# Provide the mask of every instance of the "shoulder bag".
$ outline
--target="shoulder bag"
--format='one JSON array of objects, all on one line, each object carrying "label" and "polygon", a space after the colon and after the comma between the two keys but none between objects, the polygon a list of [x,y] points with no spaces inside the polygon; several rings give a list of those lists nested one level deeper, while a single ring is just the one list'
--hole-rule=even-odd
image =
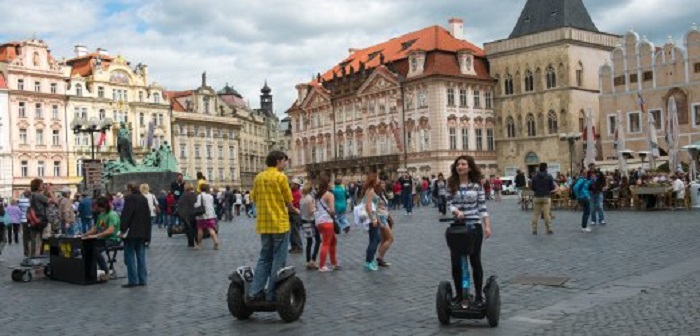
[{"label": "shoulder bag", "polygon": [[199,195],[198,196],[198,200],[201,206],[195,207],[194,212],[194,216],[201,216],[205,214],[206,213],[206,209],[204,205],[204,200],[201,194]]},{"label": "shoulder bag", "polygon": [[319,199],[319,202],[324,209],[329,215],[333,221],[334,229],[335,234],[340,234],[341,231],[340,226],[334,214],[330,213],[330,212],[323,202],[323,198]]}]

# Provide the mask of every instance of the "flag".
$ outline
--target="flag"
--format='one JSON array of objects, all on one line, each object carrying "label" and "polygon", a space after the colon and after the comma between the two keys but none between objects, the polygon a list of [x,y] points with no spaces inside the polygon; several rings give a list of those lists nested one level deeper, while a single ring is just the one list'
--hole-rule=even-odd
[{"label": "flag", "polygon": [[103,131],[100,135],[100,136],[97,146],[102,146],[104,143],[106,139],[106,133],[104,132]]},{"label": "flag", "polygon": [[151,147],[153,143],[154,131],[154,127],[155,125],[153,121],[152,120],[149,124],[147,142],[147,148],[151,148]]}]

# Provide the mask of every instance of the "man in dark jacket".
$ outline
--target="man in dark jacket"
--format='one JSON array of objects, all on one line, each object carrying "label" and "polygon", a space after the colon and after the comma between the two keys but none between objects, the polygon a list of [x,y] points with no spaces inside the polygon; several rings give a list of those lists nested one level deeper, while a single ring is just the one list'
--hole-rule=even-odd
[{"label": "man in dark jacket", "polygon": [[151,237],[151,224],[150,209],[148,201],[145,196],[140,193],[138,184],[130,183],[126,186],[130,194],[125,197],[124,205],[120,219],[121,231],[120,237],[124,240],[124,257],[128,275],[128,284],[121,286],[127,288],[138,286],[145,286],[147,282],[146,255],[146,243],[150,241]]},{"label": "man in dark jacket", "polygon": [[517,170],[515,178],[515,185],[519,198],[519,203],[522,203],[523,200],[522,195],[522,190],[527,186],[527,182],[524,174],[521,170]]},{"label": "man in dark jacket", "polygon": [[533,208],[532,227],[533,236],[537,234],[537,229],[539,217],[543,214],[547,234],[552,234],[553,232],[551,228],[551,192],[556,188],[552,177],[547,172],[547,164],[543,162],[539,166],[539,170],[532,180],[532,189],[534,192]]}]

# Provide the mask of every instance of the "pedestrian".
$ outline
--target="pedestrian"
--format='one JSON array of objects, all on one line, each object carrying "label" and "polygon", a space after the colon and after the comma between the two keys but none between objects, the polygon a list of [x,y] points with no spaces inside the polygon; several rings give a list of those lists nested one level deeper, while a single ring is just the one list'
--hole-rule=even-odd
[{"label": "pedestrian", "polygon": [[502,200],[502,193],[503,183],[499,176],[495,175],[492,175],[492,180],[493,192],[495,197],[495,201],[497,202],[501,202]]},{"label": "pedestrian", "polygon": [[[480,183],[481,173],[472,156],[463,155],[457,158],[451,167],[451,174],[448,180],[449,195],[448,202],[450,212],[456,219],[446,233],[451,250],[452,275],[457,295],[457,300],[461,300],[463,307],[469,307],[473,304],[476,308],[481,309],[484,305],[482,289],[483,281],[483,271],[481,263],[481,250],[483,239],[491,236],[490,220],[487,210],[485,193]],[[450,243],[448,233],[456,227],[465,227],[474,236],[472,250],[468,257],[472,269],[475,297],[473,301],[469,299],[469,269],[466,265],[466,256],[455,251]],[[458,245],[466,244],[460,241]]]},{"label": "pedestrian", "polygon": [[592,209],[591,220],[591,226],[594,226],[598,224],[602,225],[606,225],[604,209],[603,204],[604,206],[605,191],[607,190],[606,183],[606,177],[600,170],[596,171],[594,169],[590,169],[593,171],[591,183],[591,205]]},{"label": "pedestrian", "polygon": [[380,267],[388,267],[392,264],[385,261],[385,256],[394,241],[393,234],[393,226],[394,220],[388,210],[389,202],[386,191],[387,185],[385,181],[380,181],[376,190],[375,190],[378,197],[377,208],[377,212],[380,234],[380,243],[378,249],[376,260],[376,265]]},{"label": "pedestrian", "polygon": [[[291,247],[289,253],[294,254],[299,254],[303,252],[303,244],[300,231],[301,225],[301,218],[299,213],[295,213],[291,208],[288,215],[290,222],[290,243]],[[299,209],[302,196],[300,188],[302,183],[300,179],[294,178],[291,183],[292,203],[294,209]]]},{"label": "pedestrian", "polygon": [[302,224],[302,232],[306,240],[306,267],[311,270],[318,269],[316,261],[321,243],[321,237],[318,229],[316,228],[314,215],[316,211],[313,192],[311,184],[307,183],[302,188],[302,199],[300,203],[300,208]]},{"label": "pedestrian", "polygon": [[555,190],[556,186],[550,174],[547,173],[547,164],[542,161],[539,165],[538,173],[532,178],[532,188],[534,192],[533,209],[533,215],[531,223],[532,230],[532,234],[537,235],[538,223],[540,216],[543,216],[547,235],[553,234],[553,231],[551,227],[551,192]]},{"label": "pedestrian", "polygon": [[[251,199],[259,208],[259,213],[256,222],[256,231],[261,237],[261,249],[250,290],[249,302],[276,301],[276,280],[277,272],[285,266],[288,252],[289,236],[289,211],[299,213],[292,203],[292,196],[287,177],[282,173],[287,165],[288,158],[286,154],[280,151],[273,151],[265,158],[267,169],[256,176],[251,193]],[[263,291],[268,283],[267,292]]]},{"label": "pedestrian", "polygon": [[248,218],[255,217],[253,216],[254,210],[254,205],[251,200],[250,197],[250,192],[246,191],[244,195],[244,197],[245,211]]},{"label": "pedestrian", "polygon": [[4,258],[2,257],[2,253],[7,243],[8,239],[8,235],[6,234],[7,226],[10,226],[9,221],[6,210],[5,211],[4,201],[0,198],[0,261],[4,261]]},{"label": "pedestrian", "polygon": [[[340,266],[337,259],[337,238],[334,229],[334,218],[335,213],[334,208],[335,202],[333,193],[330,190],[330,183],[329,178],[325,176],[321,176],[319,180],[318,190],[315,196],[315,224],[322,237],[322,245],[320,255],[319,268],[319,272],[329,272],[335,270],[339,270]],[[326,266],[326,257],[330,254],[331,267]]]},{"label": "pedestrian", "polygon": [[196,218],[194,214],[194,208],[197,200],[197,196],[194,192],[195,188],[190,182],[183,185],[183,192],[180,199],[179,204],[176,210],[177,211],[177,215],[181,220],[180,225],[183,226],[186,234],[188,247],[194,248],[198,245],[195,244],[197,231],[196,224]]},{"label": "pedestrian", "polygon": [[342,183],[342,179],[336,179],[332,192],[334,196],[335,203],[336,219],[341,229],[344,233],[348,234],[350,230],[350,226],[348,221],[346,217],[348,200],[348,193],[346,189]]},{"label": "pedestrian", "polygon": [[429,185],[428,177],[423,177],[421,180],[421,195],[420,193],[421,201],[421,206],[427,206],[431,203],[429,198],[430,192],[429,188],[430,184]]},{"label": "pedestrian", "polygon": [[14,237],[15,244],[19,244],[19,233],[21,228],[22,218],[22,213],[20,208],[18,205],[19,203],[17,199],[12,199],[9,206],[6,209],[10,224],[7,229],[8,231],[8,244],[12,244],[12,238]]},{"label": "pedestrian", "polygon": [[394,196],[394,209],[400,209],[402,204],[403,204],[402,193],[402,185],[399,178],[394,183],[392,189]]},{"label": "pedestrian", "polygon": [[177,207],[176,200],[172,192],[167,192],[165,199],[165,208],[163,212],[162,211],[163,217],[163,221],[167,227],[174,227],[176,222],[177,223],[176,219],[178,216],[176,212],[175,212]]},{"label": "pedestrian", "polygon": [[379,201],[379,197],[376,192],[378,188],[379,182],[378,177],[376,172],[370,171],[362,188],[363,202],[369,223],[369,239],[366,251],[365,270],[370,271],[378,271],[378,261],[375,260],[375,255],[380,242],[380,235],[379,220],[377,210],[377,206]]},{"label": "pedestrian", "polygon": [[412,215],[413,204],[412,195],[414,191],[413,185],[413,181],[409,174],[405,172],[404,176],[399,179],[399,182],[401,186],[401,193],[403,204],[405,210],[407,215]]},{"label": "pedestrian", "polygon": [[214,249],[219,250],[219,240],[216,231],[216,215],[214,207],[214,199],[213,195],[209,194],[210,189],[209,185],[205,183],[200,186],[201,191],[194,206],[195,209],[201,206],[205,208],[205,213],[197,217],[197,245],[194,249],[200,249],[203,236],[203,231],[207,230],[214,243]]},{"label": "pedestrian", "polygon": [[580,175],[578,179],[574,185],[573,190],[575,196],[581,206],[582,210],[583,210],[581,226],[584,233],[591,232],[591,230],[588,226],[588,220],[591,212],[590,193],[590,173],[587,173],[585,169],[582,169]]},{"label": "pedestrian", "polygon": [[224,208],[224,217],[226,221],[232,221],[233,219],[233,205],[235,201],[233,200],[235,199],[234,192],[232,191],[230,186],[226,186],[224,193],[224,200],[223,204]]},{"label": "pedestrian", "polygon": [[111,205],[107,197],[101,196],[95,200],[96,209],[99,214],[93,227],[86,233],[83,239],[104,239],[105,246],[99,248],[95,257],[97,263],[99,268],[102,272],[98,272],[100,280],[107,280],[107,274],[109,271],[105,258],[102,253],[121,244],[121,240],[118,235],[120,231],[120,217],[111,209]]},{"label": "pedestrian", "polygon": [[206,177],[204,176],[202,172],[197,172],[196,174],[197,182],[196,189],[196,193],[200,193],[201,191],[201,186],[206,183],[207,183]]},{"label": "pedestrian", "polygon": [[[122,212],[124,207],[125,199],[124,201],[124,196],[122,192],[118,192],[112,200],[112,208],[117,214],[121,215]],[[150,216],[150,212],[149,210],[149,214]]]},{"label": "pedestrian", "polygon": [[[673,201],[672,199],[671,209],[674,210],[678,209],[682,209],[685,202],[685,191],[686,187],[683,179],[674,174],[672,177],[672,195]],[[681,203],[681,207],[677,206]]]},{"label": "pedestrian", "polygon": [[515,187],[517,191],[519,199],[519,205],[523,206],[522,205],[523,201],[522,192],[526,187],[527,185],[527,181],[524,174],[521,170],[518,169],[516,173],[515,180]]},{"label": "pedestrian", "polygon": [[80,231],[77,229],[78,225],[76,221],[75,211],[73,211],[72,202],[70,196],[71,192],[69,187],[63,187],[60,192],[61,192],[61,196],[58,204],[60,220],[60,228],[62,234],[71,235],[75,235]]},{"label": "pedestrian", "polygon": [[42,179],[36,178],[30,182],[31,197],[30,195],[30,209],[34,211],[40,222],[38,225],[30,226],[31,241],[34,243],[34,248],[31,256],[36,257],[41,256],[43,247],[42,238],[49,235],[51,231],[47,210],[50,204],[56,204],[56,200],[53,193],[52,186],[44,183]]},{"label": "pedestrian", "polygon": [[120,218],[121,233],[119,237],[124,240],[124,260],[127,267],[128,279],[128,284],[121,285],[125,288],[147,285],[146,243],[151,241],[151,215],[149,201],[140,192],[138,185],[135,183],[129,183],[126,188],[129,193],[124,200],[124,206]]},{"label": "pedestrian", "polygon": [[160,228],[164,226],[166,229],[169,225],[169,214],[172,213],[168,211],[168,195],[165,190],[161,190],[157,198],[158,208],[156,221]]},{"label": "pedestrian", "polygon": [[[185,184],[183,174],[177,173],[175,181],[171,183],[171,191],[174,197],[175,201],[175,208],[172,213],[178,214],[177,208],[180,200],[185,191]],[[174,216],[175,221],[170,224],[176,226],[180,224],[180,220],[179,216]]]},{"label": "pedestrian", "polygon": [[[150,211],[151,221],[151,225],[156,225],[156,221],[159,208],[158,202],[156,196],[150,193],[150,187],[147,183],[142,183],[139,188],[141,193],[148,201]],[[158,225],[159,228],[162,228],[162,225]]]},{"label": "pedestrian", "polygon": [[447,198],[448,194],[447,183],[442,173],[439,173],[433,187],[433,193],[437,200],[438,208],[439,212],[444,216],[446,215],[447,207],[446,209],[447,203]]},{"label": "pedestrian", "polygon": [[233,201],[235,208],[235,215],[237,216],[241,216],[241,210],[243,207],[243,196],[239,190],[235,190],[233,194]]},{"label": "pedestrian", "polygon": [[34,243],[31,237],[31,233],[29,225],[27,219],[26,215],[28,210],[30,206],[30,201],[31,191],[28,189],[23,192],[18,201],[18,206],[20,210],[21,218],[21,225],[23,246],[24,256],[29,257],[34,249]]}]

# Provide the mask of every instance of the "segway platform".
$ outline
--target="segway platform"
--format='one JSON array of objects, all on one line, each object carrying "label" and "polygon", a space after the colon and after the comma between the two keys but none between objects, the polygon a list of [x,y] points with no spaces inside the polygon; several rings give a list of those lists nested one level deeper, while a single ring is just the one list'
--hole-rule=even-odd
[{"label": "segway platform", "polygon": [[282,320],[286,322],[292,322],[298,320],[302,314],[304,309],[306,297],[305,289],[302,281],[296,275],[294,267],[290,266],[281,269],[277,272],[276,285],[276,301],[257,301],[253,302],[249,301],[250,289],[254,275],[253,269],[248,266],[242,266],[229,276],[230,283],[227,298],[228,307],[231,314],[239,320],[244,320],[249,318],[253,312],[272,312],[276,311]]}]

